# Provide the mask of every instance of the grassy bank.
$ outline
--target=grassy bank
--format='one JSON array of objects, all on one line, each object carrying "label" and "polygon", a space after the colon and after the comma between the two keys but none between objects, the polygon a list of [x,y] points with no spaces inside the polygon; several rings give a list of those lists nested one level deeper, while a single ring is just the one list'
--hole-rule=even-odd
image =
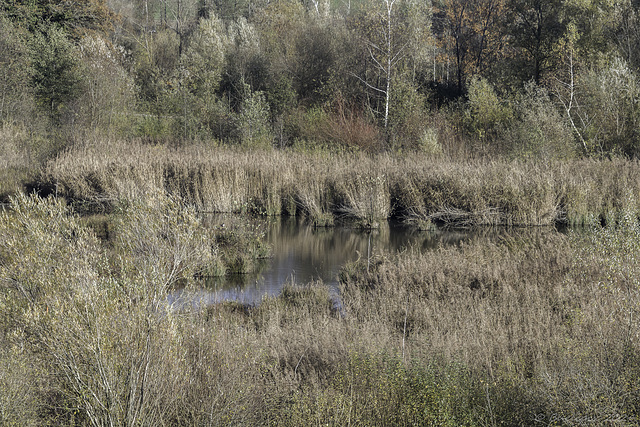
[{"label": "grassy bank", "polygon": [[479,240],[423,253],[416,250],[346,265],[340,277],[343,312],[336,311],[328,289],[320,282],[289,288],[252,309],[230,302],[203,308],[170,309],[166,295],[175,284],[191,289],[193,277],[218,259],[215,236],[206,236],[191,209],[159,195],[152,199],[123,207],[113,224],[114,239],[103,243],[60,200],[23,197],[13,200],[14,212],[0,215],[0,419],[2,425],[270,425],[563,425],[584,425],[584,419],[595,424],[636,425],[640,422],[637,403],[640,399],[639,268],[640,231],[633,215],[617,218],[618,227],[594,228],[590,233],[562,235],[540,228],[509,233],[493,241]]},{"label": "grassy bank", "polygon": [[317,225],[330,225],[337,219],[346,217],[357,220],[362,227],[372,227],[391,216],[426,227],[433,223],[457,225],[547,225],[558,223],[581,225],[597,220],[610,220],[625,209],[640,214],[640,166],[635,160],[575,160],[567,162],[545,163],[507,161],[454,161],[420,155],[410,155],[277,151],[245,151],[202,145],[174,148],[168,146],[114,141],[99,141],[64,153],[48,163],[44,172],[36,181],[35,186],[63,196],[88,210],[110,209],[112,202],[121,198],[140,198],[153,189],[162,189],[185,200],[199,210],[213,212],[252,212],[266,215],[305,214]]}]

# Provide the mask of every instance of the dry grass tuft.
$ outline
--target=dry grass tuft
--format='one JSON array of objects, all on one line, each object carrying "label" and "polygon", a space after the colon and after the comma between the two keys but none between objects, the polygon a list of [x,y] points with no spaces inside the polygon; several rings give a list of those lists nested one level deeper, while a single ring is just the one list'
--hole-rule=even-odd
[{"label": "dry grass tuft", "polygon": [[640,179],[638,162],[618,159],[603,161],[579,160],[546,164],[514,161],[487,161],[456,162],[424,156],[367,155],[360,153],[295,152],[271,150],[243,151],[213,146],[197,145],[179,148],[114,141],[90,144],[65,153],[49,163],[41,179],[43,186],[58,189],[61,195],[92,210],[107,209],[118,199],[141,199],[159,188],[194,205],[198,211],[215,212],[256,213],[261,215],[306,214],[317,225],[332,225],[335,219],[347,216],[368,229],[393,216],[415,223],[473,226],[482,225],[536,226],[560,223],[583,225],[597,220],[611,221],[625,209],[640,213]]}]

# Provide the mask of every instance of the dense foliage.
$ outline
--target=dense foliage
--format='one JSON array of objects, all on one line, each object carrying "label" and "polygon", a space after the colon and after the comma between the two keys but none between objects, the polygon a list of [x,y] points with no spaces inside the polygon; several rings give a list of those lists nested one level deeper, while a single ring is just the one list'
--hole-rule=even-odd
[{"label": "dense foliage", "polygon": [[293,145],[343,145],[371,150],[425,150],[432,153],[459,154],[461,143],[467,152],[513,157],[564,158],[579,155],[638,154],[640,38],[637,21],[640,10],[637,2],[508,0],[392,0],[239,2],[192,0],[85,0],[81,2],[11,0],[0,5],[0,118],[4,127],[19,127],[36,121],[49,123],[32,131],[57,150],[92,133],[168,141],[217,140],[224,143],[283,147]]}]

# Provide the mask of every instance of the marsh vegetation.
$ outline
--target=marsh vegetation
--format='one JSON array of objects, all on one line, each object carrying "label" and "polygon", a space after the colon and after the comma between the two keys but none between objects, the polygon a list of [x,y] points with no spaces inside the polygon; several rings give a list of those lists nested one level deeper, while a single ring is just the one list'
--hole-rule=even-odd
[{"label": "marsh vegetation", "polygon": [[[262,1],[139,0],[0,1],[0,425],[178,426],[183,425],[640,425],[640,263],[640,131],[640,5],[635,1],[442,0]],[[318,230],[346,221],[361,233],[383,233],[389,219],[430,233],[439,227],[497,228],[491,240],[477,236],[450,246],[371,252],[343,243],[354,256],[340,268],[336,283],[291,278],[279,292],[252,303],[174,304],[173,292],[195,301],[203,278],[253,272],[272,253],[254,219],[290,217]],[[226,224],[206,224],[205,214],[236,214]]]},{"label": "marsh vegetation", "polygon": [[278,296],[266,296],[259,305],[248,306],[232,302],[172,309],[167,296],[174,285],[195,293],[197,275],[221,269],[225,262],[219,229],[205,228],[191,206],[159,193],[142,203],[119,203],[113,214],[113,239],[104,241],[59,198],[18,195],[11,199],[11,209],[0,216],[1,343],[0,412],[3,424],[38,425],[45,423],[75,425],[310,424],[525,425],[537,423],[576,425],[587,419],[599,424],[633,425],[638,422],[640,355],[638,261],[640,229],[635,214],[624,212],[605,228],[595,224],[586,232],[561,234],[552,229],[515,229],[491,239],[476,239],[432,250],[410,249],[402,253],[381,253],[343,266],[339,281],[342,310],[336,310],[329,288],[322,282],[289,285]]},{"label": "marsh vegetation", "polygon": [[112,203],[120,198],[143,198],[150,189],[159,188],[204,212],[247,213],[270,216],[301,215],[320,226],[329,225],[342,218],[354,220],[367,229],[391,218],[428,227],[432,223],[457,226],[500,225],[514,226],[585,225],[593,221],[611,222],[623,212],[640,213],[640,180],[640,164],[633,160],[620,159],[602,160],[582,159],[570,161],[541,162],[503,159],[448,160],[424,155],[373,154],[325,150],[315,151],[243,150],[200,144],[177,148],[128,141],[101,141],[64,152],[46,166],[36,181],[42,192],[62,196],[84,211],[109,211]]},{"label": "marsh vegetation", "polygon": [[[7,198],[0,220],[0,417],[7,425],[198,425],[267,424],[450,425],[609,424],[636,425],[639,421],[640,375],[638,314],[639,164],[625,158],[540,161],[499,158],[452,159],[420,153],[376,153],[331,149],[249,149],[202,142],[180,145],[113,139],[88,140],[65,150],[39,166],[26,163],[24,176],[9,167],[5,172],[20,184]],[[180,288],[183,298],[198,299],[201,277],[252,271],[269,252],[262,230],[245,221],[251,217],[291,216],[316,228],[345,220],[367,233],[390,218],[423,230],[445,226],[504,227],[494,238],[473,238],[460,244],[427,249],[413,246],[402,252],[376,252],[341,267],[338,282],[340,306],[329,283],[289,281],[280,292],[249,305],[233,301],[210,304],[174,304],[170,294]],[[234,213],[239,220],[214,225],[202,219],[211,213]],[[27,161],[26,149],[18,147],[14,159]],[[555,226],[575,227],[567,233],[557,233]]]}]

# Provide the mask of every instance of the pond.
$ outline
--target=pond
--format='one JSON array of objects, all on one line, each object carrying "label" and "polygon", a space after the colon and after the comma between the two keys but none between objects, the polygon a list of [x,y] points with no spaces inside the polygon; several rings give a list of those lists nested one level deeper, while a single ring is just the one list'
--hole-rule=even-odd
[{"label": "pond", "polygon": [[[388,223],[376,230],[364,230],[355,228],[346,223],[329,228],[317,228],[300,218],[290,217],[281,217],[264,222],[266,242],[272,247],[272,257],[261,262],[257,271],[250,274],[237,274],[205,279],[202,288],[190,297],[194,303],[207,305],[229,300],[251,305],[258,304],[265,295],[274,296],[279,294],[287,283],[305,284],[318,279],[329,285],[333,293],[338,291],[338,272],[346,263],[385,253],[392,253],[412,248],[423,250],[434,248],[441,244],[456,244],[483,231],[451,230],[424,231],[395,223]],[[225,221],[224,216],[217,216],[206,221],[215,225]],[[182,297],[182,292],[178,290],[171,295],[170,302],[176,302]]]}]

